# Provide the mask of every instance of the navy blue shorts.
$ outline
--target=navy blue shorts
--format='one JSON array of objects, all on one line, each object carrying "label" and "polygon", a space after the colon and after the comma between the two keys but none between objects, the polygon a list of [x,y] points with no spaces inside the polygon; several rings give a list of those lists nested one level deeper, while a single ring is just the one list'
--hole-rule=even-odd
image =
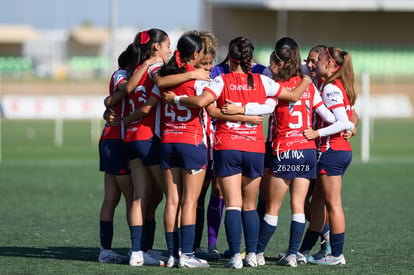
[{"label": "navy blue shorts", "polygon": [[326,152],[320,153],[317,170],[319,174],[326,174],[329,176],[343,176],[345,172],[349,166],[352,160],[352,151],[335,151],[330,148]]},{"label": "navy blue shorts", "polygon": [[274,155],[273,157],[271,169],[271,174],[276,177],[287,179],[303,178],[312,179],[316,178],[316,149],[306,149],[304,150],[291,150]]},{"label": "navy blue shorts", "polygon": [[160,164],[161,168],[166,169],[170,168],[179,167],[190,170],[197,170],[206,168],[207,160],[207,147],[203,143],[198,145],[194,145],[183,143],[161,143],[161,155]]},{"label": "navy blue shorts", "polygon": [[266,142],[265,145],[265,153],[264,168],[270,168],[271,166],[273,155],[273,153],[272,142]]},{"label": "navy blue shorts", "polygon": [[147,140],[142,140],[129,142],[125,143],[128,156],[128,160],[132,160],[138,158],[142,161],[144,166],[160,165],[160,139],[158,136],[154,135],[151,139]]},{"label": "navy blue shorts", "polygon": [[243,151],[233,150],[214,150],[214,169],[216,177],[225,177],[240,174],[249,178],[255,178],[263,176],[264,163],[264,153],[247,152]]},{"label": "navy blue shorts", "polygon": [[129,174],[128,164],[128,160],[125,149],[125,145],[122,140],[118,139],[104,139],[99,142],[100,171],[106,172],[110,174],[121,175]]}]

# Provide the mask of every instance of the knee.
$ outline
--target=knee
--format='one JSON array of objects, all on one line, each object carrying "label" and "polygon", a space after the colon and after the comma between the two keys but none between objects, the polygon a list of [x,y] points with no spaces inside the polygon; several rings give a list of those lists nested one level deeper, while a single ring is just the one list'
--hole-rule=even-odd
[{"label": "knee", "polygon": [[340,200],[338,201],[328,201],[327,199],[326,204],[326,208],[328,212],[333,212],[342,211],[342,204]]},{"label": "knee", "polygon": [[118,204],[120,200],[121,195],[117,191],[115,194],[115,192],[113,193],[106,193],[104,197],[104,202],[102,202],[106,205],[116,207]]}]

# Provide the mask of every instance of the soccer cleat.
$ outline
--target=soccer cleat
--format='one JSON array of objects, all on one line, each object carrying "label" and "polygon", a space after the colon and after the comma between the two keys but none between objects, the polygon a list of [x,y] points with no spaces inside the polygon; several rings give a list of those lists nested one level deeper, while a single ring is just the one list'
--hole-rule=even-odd
[{"label": "soccer cleat", "polygon": [[[296,259],[297,263],[304,264],[306,264],[308,261],[309,254],[308,256],[309,251],[306,251],[302,253],[298,251],[296,255]],[[279,259],[277,260],[281,260],[284,257],[286,257],[286,253],[285,252],[281,252],[279,255]]]},{"label": "soccer cleat", "polygon": [[220,254],[218,250],[215,246],[210,246],[208,249],[208,251],[209,259],[214,260],[218,260],[220,258]]},{"label": "soccer cleat", "polygon": [[227,263],[225,263],[224,267],[226,268],[239,269],[243,268],[243,261],[239,252],[232,257],[231,258]]},{"label": "soccer cleat", "polygon": [[280,259],[286,256],[286,255],[288,251],[288,250],[287,248],[284,252],[280,252],[278,256],[279,258],[277,259]]},{"label": "soccer cleat", "polygon": [[260,253],[256,254],[257,260],[257,265],[260,266],[264,266],[265,264],[265,259],[263,251],[262,253]]},{"label": "soccer cleat", "polygon": [[306,264],[308,261],[308,259],[309,255],[308,257],[309,252],[307,251],[305,251],[302,253],[298,251],[296,255],[296,257],[297,263],[302,264]]},{"label": "soccer cleat", "polygon": [[250,253],[246,254],[244,261],[243,259],[243,264],[244,266],[253,267],[257,267],[258,263],[257,262],[257,257],[255,253]]},{"label": "soccer cleat", "polygon": [[207,262],[207,261],[200,259],[190,254],[191,255],[182,254],[179,259],[179,267],[190,268],[205,268],[209,267],[209,264]]},{"label": "soccer cleat", "polygon": [[130,266],[140,266],[144,265],[144,259],[143,252],[141,251],[132,251],[130,256],[129,263]]},{"label": "soccer cleat", "polygon": [[[231,251],[229,250],[225,250],[223,254],[224,258],[229,258],[233,257],[231,255]],[[246,254],[246,252],[244,251],[240,253],[242,259],[244,259]]]},{"label": "soccer cleat", "polygon": [[325,241],[321,242],[321,248],[319,252],[317,253],[319,253],[324,256],[324,257],[329,255],[331,254],[331,250],[330,241],[328,240],[329,241]]},{"label": "soccer cleat", "polygon": [[127,263],[129,259],[129,257],[118,254],[114,252],[110,249],[101,249],[100,252],[98,259],[99,262],[102,263],[114,263],[116,264]]},{"label": "soccer cleat", "polygon": [[220,257],[220,255],[216,247],[209,247],[208,251],[206,251],[201,248],[197,248],[194,250],[194,254],[197,258],[209,260],[218,260]]},{"label": "soccer cleat", "polygon": [[297,267],[297,263],[296,256],[295,254],[291,254],[286,256],[285,256],[278,260],[277,263],[279,265],[281,265],[293,267]]},{"label": "soccer cleat", "polygon": [[149,254],[145,252],[143,254],[144,261],[144,265],[155,266],[164,266],[165,264],[165,262],[161,260],[159,260],[155,258]]},{"label": "soccer cleat", "polygon": [[150,249],[151,250],[147,250],[146,253],[150,255],[153,258],[160,261],[164,262],[164,264],[168,261],[168,257],[161,255],[163,254],[159,251]]},{"label": "soccer cleat", "polygon": [[170,255],[168,258],[166,266],[169,268],[178,267],[178,258],[174,257],[175,256]]},{"label": "soccer cleat", "polygon": [[322,250],[319,250],[316,254],[312,255],[312,260],[314,261],[319,260],[325,257],[330,255],[331,253],[331,249],[329,244],[328,243],[327,247],[323,248],[320,249]]},{"label": "soccer cleat", "polygon": [[209,253],[200,247],[197,247],[194,251],[194,256],[195,256],[199,258],[205,259],[209,256],[207,254]]},{"label": "soccer cleat", "polygon": [[346,261],[342,253],[341,255],[337,257],[330,255],[317,259],[316,259],[312,256],[310,256],[308,260],[310,262],[308,263],[319,265],[345,265],[346,263]]}]

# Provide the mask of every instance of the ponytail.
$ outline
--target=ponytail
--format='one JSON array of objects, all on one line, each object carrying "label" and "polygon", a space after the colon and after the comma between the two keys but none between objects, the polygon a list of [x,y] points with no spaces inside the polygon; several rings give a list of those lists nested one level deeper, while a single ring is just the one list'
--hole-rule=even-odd
[{"label": "ponytail", "polygon": [[340,48],[332,47],[328,47],[326,50],[329,56],[338,67],[334,74],[327,79],[327,83],[334,81],[335,79],[339,79],[342,83],[351,105],[354,105],[356,100],[356,94],[354,86],[354,74],[352,58],[350,53],[342,50]]},{"label": "ponytail", "polygon": [[177,49],[174,53],[173,57],[169,61],[168,63],[162,66],[159,72],[159,76],[164,76],[173,74],[182,73],[186,71],[185,66],[190,60],[192,55],[196,52],[200,53],[203,48],[203,44],[202,40],[199,35],[191,33],[187,33],[182,35],[177,43]]},{"label": "ponytail", "polygon": [[254,80],[251,71],[254,47],[252,41],[247,38],[241,37],[237,37],[230,42],[229,46],[229,50],[228,57],[232,62],[237,64],[240,66],[244,73],[248,74],[248,85],[252,88],[254,88]]},{"label": "ponytail", "polygon": [[134,69],[141,64],[150,57],[153,53],[153,45],[156,43],[160,43],[165,40],[168,36],[166,32],[160,29],[154,28],[137,33],[134,39],[133,44],[135,48],[136,55],[136,63]]},{"label": "ponytail", "polygon": [[298,45],[295,40],[289,37],[285,37],[278,40],[275,45],[275,48],[271,55],[271,60],[276,64],[283,63],[283,69],[278,71],[277,75],[275,76],[275,80],[280,81],[287,81],[291,78],[297,76],[302,76],[302,71],[300,54]]}]

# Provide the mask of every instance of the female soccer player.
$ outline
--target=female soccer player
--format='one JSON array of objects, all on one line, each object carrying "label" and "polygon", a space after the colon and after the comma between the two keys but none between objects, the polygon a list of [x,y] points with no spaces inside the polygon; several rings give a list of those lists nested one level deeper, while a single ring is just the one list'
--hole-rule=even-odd
[{"label": "female soccer player", "polygon": [[[196,258],[193,254],[193,247],[195,236],[196,210],[198,198],[204,181],[207,158],[207,150],[205,140],[205,134],[202,122],[202,108],[190,108],[180,105],[163,104],[162,109],[161,167],[164,173],[167,190],[167,198],[164,215],[165,227],[165,234],[170,257],[166,266],[172,267],[177,260],[180,267],[187,267],[196,268],[209,266],[206,261]],[[195,70],[194,67],[198,65],[203,55],[204,48],[200,36],[193,34],[183,34],[177,44],[177,49],[170,61],[159,70],[159,77],[173,75]],[[205,85],[202,81],[192,80],[169,88],[180,96],[194,96],[198,85]],[[181,256],[177,255],[179,246],[181,250]],[[180,233],[180,247],[178,243],[179,238]]]},{"label": "female soccer player", "polygon": [[[242,228],[244,226],[246,248],[246,264],[250,266],[257,266],[256,256],[255,252],[257,244],[259,225],[259,220],[256,209],[256,200],[261,176],[263,172],[264,142],[263,130],[261,123],[257,125],[218,119],[215,140],[215,173],[219,180],[223,193],[226,207],[225,224],[227,238],[232,258],[224,267],[239,269],[243,267],[240,251]],[[254,48],[252,43],[248,38],[239,37],[236,43],[229,44],[229,59],[230,73],[215,78],[203,91],[202,95],[190,97],[180,97],[172,92],[165,93],[164,97],[167,103],[174,103],[192,108],[199,108],[210,104],[216,100],[217,107],[221,108],[229,102],[233,101],[240,105],[243,111],[238,110],[237,113],[248,114],[250,110],[244,111],[244,105],[249,102],[255,102],[262,105],[268,96],[273,96],[296,101],[305,90],[311,80],[303,81],[294,92],[289,92],[269,78],[261,75],[250,73]]]},{"label": "female soccer player", "polygon": [[131,77],[127,85],[131,86],[135,85],[135,89],[127,89],[128,93],[129,116],[125,118],[126,127],[125,141],[128,154],[133,186],[133,203],[131,213],[131,226],[130,226],[132,245],[132,251],[129,264],[132,266],[149,265],[164,265],[164,262],[143,251],[143,225],[146,217],[148,204],[150,201],[155,204],[152,208],[155,208],[162,199],[162,192],[160,188],[157,189],[157,184],[161,184],[159,164],[159,143],[160,145],[158,115],[155,107],[159,101],[160,95],[154,87],[153,75],[156,70],[156,66],[149,66],[156,61],[166,61],[171,52],[170,47],[170,41],[168,35],[163,31],[159,29],[149,29],[151,30],[139,32],[136,36],[133,44],[135,52],[131,59],[134,64],[132,70],[140,70],[141,75],[138,82],[134,82],[133,77],[138,78],[138,72],[134,74],[130,73]]},{"label": "female soccer player", "polygon": [[319,54],[323,51],[326,50],[326,46],[322,45],[316,45],[309,50],[307,58],[305,59],[303,64],[302,65],[302,69],[303,73],[307,74],[312,78],[314,85],[319,86],[318,81],[318,77],[317,79],[315,68],[316,70],[316,62],[317,64]]},{"label": "female soccer player", "polygon": [[[126,206],[126,216],[129,225],[130,223],[130,212],[132,201],[132,191],[131,180],[127,163],[127,159],[122,138],[121,124],[113,125],[107,121],[104,128],[99,142],[100,170],[104,172],[105,193],[100,213],[100,236],[101,248],[98,261],[104,263],[120,263],[128,261],[128,257],[116,253],[112,251],[111,247],[113,236],[113,220],[115,209],[119,202],[121,193],[124,195]],[[120,54],[118,61],[119,69],[112,74],[109,89],[110,96],[115,93],[119,93],[118,85],[127,79],[128,53],[129,48]],[[122,118],[126,114],[125,101],[122,101],[107,110],[111,113]]]},{"label": "female soccer player", "polygon": [[[203,185],[197,204],[197,213],[196,220],[195,237],[193,250],[196,257],[208,260],[213,259],[218,259],[219,254],[215,248],[216,243],[211,244],[210,229],[211,215],[207,217],[208,219],[208,232],[209,236],[208,241],[208,251],[204,251],[201,247],[201,243],[204,226],[205,206],[205,199],[209,185],[211,184],[212,188],[212,193],[217,181],[214,176],[213,165],[213,143],[215,128],[215,123],[205,110],[203,112],[203,122],[206,133],[207,153],[208,160],[206,173]],[[199,35],[203,42],[204,48],[204,54],[196,68],[201,68],[206,71],[210,72],[213,67],[213,62],[217,52],[218,43],[213,33],[209,31],[193,31],[187,33],[193,33]],[[215,108],[215,106],[211,106],[210,108]],[[207,209],[211,211],[211,207]],[[220,213],[216,214],[220,217]]]},{"label": "female soccer player", "polygon": [[[302,65],[302,71],[307,74],[311,76],[312,79],[315,86],[319,87],[322,79],[318,79],[316,72],[316,66],[318,59],[319,54],[323,51],[325,51],[327,47],[324,45],[316,45],[309,50],[307,57]],[[329,226],[326,222],[320,234],[320,240],[321,238],[320,247],[321,247],[318,253],[326,255],[330,254],[331,250],[329,236]],[[310,202],[314,187],[315,180],[311,180],[311,181],[306,201],[305,202],[305,212],[306,218],[309,222],[311,217]],[[345,133],[352,133],[352,131],[345,131]],[[316,117],[314,113],[314,118]]]},{"label": "female soccer player", "polygon": [[[236,121],[241,121],[256,124],[260,123],[262,120],[261,116],[254,116],[234,115],[230,116],[222,114],[220,110],[213,103],[205,107],[206,111],[203,112],[203,120],[206,132],[208,153],[208,166],[202,190],[198,200],[197,210],[196,231],[196,236],[194,246],[195,256],[208,260],[218,259],[220,255],[216,247],[219,227],[221,222],[223,202],[222,196],[218,181],[214,175],[213,166],[213,159],[215,124],[217,119]],[[204,47],[204,55],[197,67],[202,68],[210,72],[212,68],[213,61],[217,50],[217,43],[216,39],[212,33],[208,31],[196,31],[195,33],[200,35],[203,41]],[[208,251],[205,251],[200,248],[202,229],[204,226],[204,198],[211,181],[211,194],[207,212],[208,238]]]},{"label": "female soccer player", "polygon": [[[332,126],[327,126],[322,121],[316,131],[310,128],[304,131],[305,136],[309,139],[314,139],[318,138],[318,147],[320,154],[318,162],[318,176],[312,200],[312,213],[311,222],[300,250],[302,252],[308,251],[313,247],[325,221],[324,203],[328,213],[327,218],[331,229],[330,233],[331,255],[316,255],[309,257],[309,262],[314,264],[327,265],[343,265],[346,263],[343,252],[345,233],[345,219],[342,207],[341,192],[342,178],[352,159],[352,151],[350,143],[342,138],[342,132],[331,135],[325,135],[326,131]],[[321,87],[322,93],[322,98],[326,106],[334,113],[336,120],[344,123],[348,123],[352,116],[356,95],[354,87],[354,75],[351,54],[336,47],[329,47],[319,54],[316,70],[317,74],[325,79]]]},{"label": "female soccer player", "polygon": [[[271,166],[271,176],[267,187],[266,212],[261,223],[261,228],[257,250],[258,264],[263,266],[265,249],[278,224],[278,215],[286,192],[290,189],[292,217],[290,233],[289,248],[285,256],[279,260],[277,264],[297,267],[297,259],[306,262],[306,258],[297,251],[305,228],[305,201],[311,179],[316,178],[316,147],[314,141],[308,141],[302,132],[312,125],[312,112],[314,108],[319,115],[330,123],[336,122],[334,116],[324,105],[314,85],[309,85],[307,90],[297,102],[279,101],[273,115],[276,119],[270,128],[274,130],[272,145],[274,154]],[[292,38],[286,37],[277,41],[274,51],[271,55],[271,70],[275,81],[279,81],[284,88],[293,89],[299,84],[302,75],[299,48],[296,42]]]}]

